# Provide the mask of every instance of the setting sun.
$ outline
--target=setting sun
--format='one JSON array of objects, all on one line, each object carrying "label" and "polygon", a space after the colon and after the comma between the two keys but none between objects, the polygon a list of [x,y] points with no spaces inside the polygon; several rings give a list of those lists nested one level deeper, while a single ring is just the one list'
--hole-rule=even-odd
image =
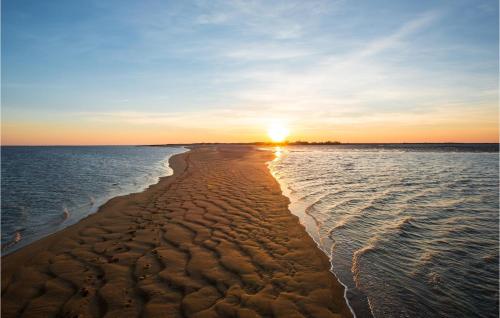
[{"label": "setting sun", "polygon": [[283,142],[287,138],[289,134],[289,130],[283,125],[278,123],[274,123],[268,127],[268,135],[273,142]]}]

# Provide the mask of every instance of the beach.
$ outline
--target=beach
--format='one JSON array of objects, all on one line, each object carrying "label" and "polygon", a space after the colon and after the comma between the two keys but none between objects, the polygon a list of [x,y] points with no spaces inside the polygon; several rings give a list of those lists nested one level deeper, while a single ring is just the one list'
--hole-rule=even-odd
[{"label": "beach", "polygon": [[317,246],[294,215],[288,209],[289,201],[281,192],[279,185],[270,173],[266,165],[275,156],[270,152],[242,146],[193,147],[189,152],[173,156],[169,162],[175,174],[164,178],[143,192],[114,198],[101,207],[98,212],[67,228],[38,241],[2,258],[2,317],[136,317],[352,317],[344,298],[344,289],[331,272],[329,259]]}]

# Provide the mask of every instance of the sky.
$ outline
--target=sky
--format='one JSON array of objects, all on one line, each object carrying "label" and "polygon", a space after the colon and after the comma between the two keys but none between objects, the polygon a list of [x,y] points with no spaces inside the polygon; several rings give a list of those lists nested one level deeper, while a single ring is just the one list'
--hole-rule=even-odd
[{"label": "sky", "polygon": [[147,144],[203,142],[246,142],[267,140],[266,128],[278,122],[290,131],[289,140],[360,142],[498,142],[498,47],[498,0],[389,1],[374,0],[304,1],[134,1],[56,0],[52,1],[2,0],[1,16],[2,144],[20,145]]}]

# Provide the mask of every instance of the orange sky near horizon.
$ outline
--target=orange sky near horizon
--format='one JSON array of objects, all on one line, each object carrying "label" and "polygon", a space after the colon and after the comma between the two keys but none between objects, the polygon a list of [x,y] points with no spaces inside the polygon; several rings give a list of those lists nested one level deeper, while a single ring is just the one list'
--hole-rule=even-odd
[{"label": "orange sky near horizon", "polygon": [[[1,140],[3,145],[127,145],[181,143],[216,142],[243,142],[270,141],[265,124],[224,126],[192,124],[186,123],[175,125],[89,122],[19,122],[12,122],[8,121],[3,123]],[[387,123],[382,122],[339,124],[323,128],[316,126],[302,126],[297,122],[287,125],[290,133],[287,139],[291,141],[303,140],[308,141],[339,141],[345,143],[403,143],[436,142],[495,143],[499,143],[499,134],[498,121],[493,119],[480,125],[464,122],[440,123],[419,123],[415,122]]]},{"label": "orange sky near horizon", "polygon": [[339,141],[345,143],[393,143],[448,142],[499,143],[498,38],[498,1],[485,5],[474,0],[454,1],[389,1],[382,4],[373,2],[284,0],[276,3],[267,1],[156,1],[154,5],[134,1],[125,3],[112,1],[7,1],[2,4],[1,145],[127,145],[177,143],[270,141],[268,130],[273,121],[279,121],[289,133],[288,141]]}]

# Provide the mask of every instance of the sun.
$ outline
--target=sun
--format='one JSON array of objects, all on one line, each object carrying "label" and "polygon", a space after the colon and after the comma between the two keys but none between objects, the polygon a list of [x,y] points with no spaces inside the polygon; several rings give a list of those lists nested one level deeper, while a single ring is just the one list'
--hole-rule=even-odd
[{"label": "sun", "polygon": [[272,123],[268,128],[268,135],[273,142],[283,142],[287,138],[289,134],[289,130],[282,124],[278,123]]}]

